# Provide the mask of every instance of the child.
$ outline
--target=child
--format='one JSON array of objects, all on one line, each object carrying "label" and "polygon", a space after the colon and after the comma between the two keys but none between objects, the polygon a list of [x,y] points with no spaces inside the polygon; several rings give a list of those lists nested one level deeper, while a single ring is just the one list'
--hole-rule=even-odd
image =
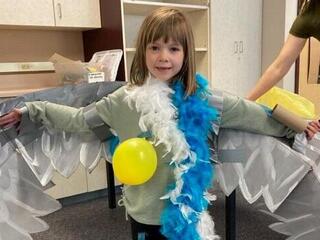
[{"label": "child", "polygon": [[[194,41],[191,27],[185,16],[178,10],[167,8],[161,8],[152,12],[143,23],[137,41],[136,53],[132,64],[130,84],[119,89],[95,103],[94,108],[99,118],[116,132],[121,142],[127,139],[149,133],[154,142],[158,157],[158,166],[155,174],[148,182],[137,186],[124,186],[123,200],[130,218],[132,227],[132,239],[187,239],[191,240],[200,239],[219,239],[214,230],[214,225],[206,210],[209,202],[214,198],[206,192],[211,187],[213,171],[207,139],[210,133],[216,136],[219,128],[234,128],[268,135],[294,137],[294,132],[268,116],[260,106],[234,96],[222,95],[219,91],[212,95],[207,88],[207,82],[199,75],[195,75],[194,50]],[[22,115],[28,113],[31,120],[37,122],[42,122],[45,126],[67,131],[87,133],[91,131],[91,125],[86,119],[86,108],[77,109],[46,102],[28,102],[24,108],[14,110],[0,119],[0,125],[14,124],[20,121]],[[310,138],[320,130],[320,124],[314,121],[310,123],[306,131]]]}]

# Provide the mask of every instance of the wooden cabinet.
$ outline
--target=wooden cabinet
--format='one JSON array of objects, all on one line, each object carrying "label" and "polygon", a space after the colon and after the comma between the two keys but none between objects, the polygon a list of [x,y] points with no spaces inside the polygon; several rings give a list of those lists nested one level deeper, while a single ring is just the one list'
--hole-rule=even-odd
[{"label": "wooden cabinet", "polygon": [[235,0],[211,0],[211,21],[212,59],[211,63],[212,75],[212,86],[221,89],[243,96],[252,88],[258,79],[261,73],[261,51],[262,21],[262,0],[249,0],[245,1]]},{"label": "wooden cabinet", "polygon": [[54,26],[55,22],[54,21],[54,13],[53,9],[52,0],[22,0],[16,1],[4,0],[0,0],[0,26],[18,26],[16,25],[23,26]]},{"label": "wooden cabinet", "polygon": [[210,77],[209,70],[209,18],[209,10],[208,1],[191,0],[187,1],[143,1],[121,0],[121,12],[123,21],[122,26],[124,55],[125,71],[126,81],[130,78],[129,74],[131,65],[135,51],[135,41],[142,22],[151,11],[157,8],[164,6],[176,8],[185,13],[189,19],[191,23],[195,38],[196,54],[196,63],[197,71],[200,72],[207,77]]},{"label": "wooden cabinet", "polygon": [[100,9],[99,0],[54,0],[55,24],[58,27],[69,27],[92,28],[97,28],[101,27],[100,16]]},{"label": "wooden cabinet", "polygon": [[93,171],[89,173],[81,164],[74,174],[73,174],[67,179],[56,172],[52,180],[55,186],[45,191],[49,194],[49,195],[57,199],[63,198],[80,194],[94,191],[103,189],[107,187],[106,167],[106,163],[104,159],[101,159],[99,163]]},{"label": "wooden cabinet", "polygon": [[261,64],[262,34],[262,0],[247,0],[245,1],[240,1],[241,6],[239,15],[242,20],[241,25],[240,31],[241,31],[240,35],[239,54],[241,54],[240,75],[241,78],[237,85],[239,90],[239,94],[244,97],[254,86],[259,78],[261,74]]},{"label": "wooden cabinet", "polygon": [[79,166],[75,173],[67,179],[61,175],[57,173],[55,173],[52,179],[52,182],[56,185],[45,191],[49,194],[49,195],[56,199],[58,199],[75,195],[87,192],[88,186],[87,188],[87,183],[86,172],[85,168],[81,166]]},{"label": "wooden cabinet", "polygon": [[[39,90],[44,88],[60,86],[60,82],[54,74],[52,70],[48,71],[13,71],[9,69],[13,64],[26,67],[28,65],[38,63],[42,65],[56,52],[70,59],[84,61],[83,46],[84,48],[82,33],[78,30],[85,30],[100,27],[100,13],[99,0],[58,1],[61,5],[62,15],[58,28],[54,19],[59,15],[56,7],[57,1],[49,0],[22,0],[16,1],[0,0],[0,64],[0,95],[14,97],[25,93]],[[61,198],[107,188],[106,173],[106,164],[104,160],[101,160],[98,166],[90,173],[85,170],[83,166],[79,166],[77,170],[68,180],[59,174],[55,174],[53,180],[56,185],[47,191],[52,197]],[[71,13],[76,13],[71,17]],[[100,40],[105,41],[102,37]]]},{"label": "wooden cabinet", "polygon": [[0,28],[23,28],[28,26],[30,28],[72,28],[89,29],[101,27],[100,18],[100,13],[99,0],[22,0],[13,2],[8,0],[0,0]]}]

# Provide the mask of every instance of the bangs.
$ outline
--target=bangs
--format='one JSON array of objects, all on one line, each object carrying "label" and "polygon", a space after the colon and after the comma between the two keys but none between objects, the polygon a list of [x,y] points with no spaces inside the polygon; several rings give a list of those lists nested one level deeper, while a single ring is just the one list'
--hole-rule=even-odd
[{"label": "bangs", "polygon": [[184,48],[185,50],[187,43],[186,37],[187,35],[187,31],[186,26],[182,21],[181,19],[176,16],[172,15],[165,18],[167,19],[162,19],[158,21],[152,22],[149,26],[150,31],[147,37],[147,44],[152,43],[160,39],[161,38],[163,38],[164,42],[166,43],[171,39],[176,42],[181,44]]}]

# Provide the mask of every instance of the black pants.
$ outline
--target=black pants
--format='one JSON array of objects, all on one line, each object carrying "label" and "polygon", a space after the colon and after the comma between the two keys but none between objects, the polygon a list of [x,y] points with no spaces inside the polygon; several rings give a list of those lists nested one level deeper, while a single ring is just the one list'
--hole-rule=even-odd
[{"label": "black pants", "polygon": [[132,236],[132,240],[166,240],[166,239],[160,232],[160,226],[158,225],[148,225],[140,223],[136,221],[132,218],[130,216],[131,228]]}]

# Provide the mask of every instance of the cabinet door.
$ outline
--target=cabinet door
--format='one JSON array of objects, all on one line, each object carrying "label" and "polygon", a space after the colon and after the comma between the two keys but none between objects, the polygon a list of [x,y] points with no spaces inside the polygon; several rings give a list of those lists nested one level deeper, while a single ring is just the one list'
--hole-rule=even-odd
[{"label": "cabinet door", "polygon": [[0,0],[0,25],[10,25],[33,26],[54,26],[54,14],[52,0],[22,0],[16,1],[4,0]]},{"label": "cabinet door", "polygon": [[239,73],[238,90],[237,94],[244,97],[254,86],[259,78],[261,74],[261,58],[262,36],[262,0],[247,0],[245,1],[241,1],[239,9],[240,11],[240,18],[241,23],[239,26],[239,54],[240,58]]},{"label": "cabinet door", "polygon": [[262,0],[249,0],[245,1],[237,0],[213,0],[212,5],[211,18],[212,22],[211,26],[212,42],[213,49],[212,54],[212,63],[213,87],[217,87],[241,96],[245,96],[249,90],[256,82],[260,75],[261,69],[261,38],[262,16]]},{"label": "cabinet door", "polygon": [[238,79],[238,69],[239,61],[238,57],[239,53],[238,30],[238,14],[239,0],[213,0],[211,3],[211,22],[212,50],[211,54],[212,58],[211,65],[212,63],[212,87],[221,89],[230,92],[235,92]]},{"label": "cabinet door", "polygon": [[88,192],[94,191],[102,189],[105,189],[107,186],[106,166],[106,162],[105,159],[101,159],[99,163],[93,171],[89,173],[88,170],[86,174],[87,174]]},{"label": "cabinet door", "polygon": [[50,188],[45,192],[49,194],[49,195],[56,199],[58,199],[75,195],[87,192],[88,186],[87,187],[87,182],[86,169],[81,165],[79,165],[78,169],[67,179],[58,173],[56,172],[53,177],[52,181],[55,185],[54,187]]},{"label": "cabinet door", "polygon": [[101,27],[100,13],[100,9],[99,0],[54,0],[55,20],[56,26],[67,27],[74,27],[93,28],[97,28]]}]

